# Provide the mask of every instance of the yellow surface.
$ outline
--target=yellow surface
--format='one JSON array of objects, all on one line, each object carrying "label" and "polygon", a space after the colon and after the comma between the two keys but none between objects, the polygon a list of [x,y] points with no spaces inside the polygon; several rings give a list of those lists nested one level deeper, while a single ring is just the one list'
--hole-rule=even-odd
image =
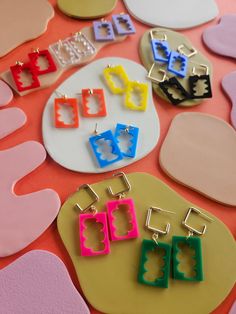
[{"label": "yellow surface", "polygon": [[[233,287],[236,276],[236,249],[235,242],[230,232],[222,222],[212,215],[201,209],[202,212],[213,218],[214,222],[210,223],[197,216],[189,222],[196,228],[201,228],[202,224],[207,223],[207,233],[202,238],[203,261],[205,281],[192,283],[170,280],[168,289],[158,288],[142,285],[137,282],[137,277],[142,239],[151,239],[151,233],[144,228],[147,209],[151,206],[156,206],[176,212],[175,215],[164,214],[155,216],[152,225],[158,223],[158,228],[163,228],[162,223],[170,222],[171,228],[169,235],[161,238],[162,242],[170,243],[173,235],[185,236],[186,232],[181,223],[189,207],[194,205],[185,200],[176,193],[154,177],[143,173],[133,173],[128,176],[133,190],[126,196],[134,198],[140,234],[138,239],[111,243],[111,255],[92,257],[81,257],[79,253],[78,232],[76,228],[76,221],[79,216],[73,206],[78,202],[83,206],[90,200],[85,193],[77,192],[66,201],[62,207],[57,220],[59,233],[73,261],[84,295],[91,304],[102,312],[112,314],[168,314],[177,312],[183,314],[208,314],[222,302]],[[111,199],[105,191],[110,184],[115,192],[122,188],[119,179],[112,179],[92,185],[100,197],[100,201],[97,207],[99,211],[104,211],[106,202]]]},{"label": "yellow surface", "polygon": [[[140,41],[139,50],[140,57],[143,64],[148,72],[154,62],[150,40],[151,40],[150,36],[149,31],[145,32]],[[168,43],[171,50],[177,51],[178,46],[184,44],[188,47],[193,47],[191,42],[183,35],[177,32],[173,31],[163,28],[155,28],[151,30],[163,33],[164,32],[167,36]],[[189,63],[188,68],[187,75],[185,78],[181,78],[177,77],[179,81],[188,92],[189,89],[188,84],[188,78],[192,73],[192,67],[201,64],[207,65],[209,69],[210,76],[212,76],[212,66],[210,62],[202,53],[198,51],[198,53],[189,59]],[[199,99],[197,100],[192,100],[186,101],[178,105],[179,106],[187,107],[194,106],[199,104],[204,100]],[[153,84],[153,88],[156,94],[160,97],[169,102],[169,101],[164,94],[157,84]],[[170,78],[176,76],[167,71],[167,76]],[[167,69],[165,64],[159,67],[163,69]]]},{"label": "yellow surface", "polygon": [[116,6],[117,0],[58,0],[57,4],[60,10],[67,15],[77,18],[87,19],[92,18],[97,18],[102,17],[110,13],[114,8]]}]

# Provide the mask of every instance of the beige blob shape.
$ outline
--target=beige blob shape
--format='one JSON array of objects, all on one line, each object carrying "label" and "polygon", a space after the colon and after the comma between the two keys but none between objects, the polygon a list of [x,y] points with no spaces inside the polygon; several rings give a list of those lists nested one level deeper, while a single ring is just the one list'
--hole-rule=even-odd
[{"label": "beige blob shape", "polygon": [[176,181],[191,188],[212,199],[220,203],[232,206],[236,206],[236,169],[235,165],[236,161],[236,132],[231,126],[221,119],[206,114],[198,113],[183,113],[176,116],[172,122],[168,133],[161,149],[159,162],[162,168],[168,175]]},{"label": "beige blob shape", "polygon": [[85,0],[87,1],[81,0],[57,0],[57,4],[59,8],[64,14],[77,18],[85,19],[96,18],[102,17],[110,13],[115,7],[117,3],[117,0]]},{"label": "beige blob shape", "polygon": [[[81,257],[79,250],[79,240],[77,226],[78,214],[74,206],[78,201],[83,207],[91,201],[91,195],[86,195],[81,191],[74,194],[65,202],[60,211],[57,221],[59,233],[72,260],[85,297],[92,306],[104,313],[115,314],[149,314],[158,313],[165,314],[176,313],[176,309],[180,309],[181,314],[208,314],[216,308],[225,298],[233,287],[236,276],[236,251],[235,240],[225,225],[211,214],[202,209],[200,210],[215,221],[210,223],[195,214],[189,222],[195,227],[200,229],[203,224],[207,224],[207,230],[205,235],[201,237],[203,257],[204,282],[186,282],[169,279],[169,289],[157,288],[139,284],[137,280],[142,239],[151,239],[152,233],[144,228],[147,210],[151,206],[157,206],[167,210],[175,211],[176,215],[166,214],[157,214],[152,217],[151,224],[161,229],[168,221],[172,225],[169,235],[161,238],[161,242],[170,243],[173,235],[186,236],[188,232],[182,227],[181,222],[184,218],[189,207],[194,206],[153,176],[143,173],[135,173],[127,175],[133,189],[126,196],[134,199],[140,237],[132,240],[111,242],[111,253],[107,255],[94,257]],[[112,186],[113,191],[118,191],[122,188],[119,180],[114,178],[91,185],[99,196],[100,200],[97,206],[98,211],[106,211],[106,202],[112,199],[107,195],[107,187]],[[153,264],[151,260],[148,264],[151,268]],[[150,273],[151,277],[155,270]]]},{"label": "beige blob shape", "polygon": [[46,31],[48,23],[54,16],[54,9],[48,1],[44,0],[1,0],[0,9],[0,57],[5,55],[18,46],[25,42],[36,38],[43,34]]},{"label": "beige blob shape", "polygon": [[[208,66],[210,76],[212,82],[212,66],[210,62],[201,52],[197,51],[197,54],[189,58],[187,74],[185,78],[176,77],[185,89],[189,92],[189,82],[188,80],[189,76],[193,75],[192,72],[194,66],[196,67],[196,71],[201,74],[204,74],[199,66],[202,64]],[[173,31],[163,28],[153,28],[154,39],[156,37],[155,32],[158,32],[157,36],[161,37],[165,34],[171,50],[176,51],[180,45],[184,45],[189,48],[195,48],[189,40],[183,35],[177,32]],[[150,30],[145,32],[140,41],[139,50],[140,57],[143,64],[145,68],[149,71],[151,67],[154,62],[151,44]],[[189,107],[197,105],[203,102],[203,99],[196,99],[194,100],[188,100],[181,103],[177,106],[185,107]],[[168,102],[170,102],[165,95],[158,85],[153,83],[153,89],[156,94]],[[176,76],[167,70],[167,64],[161,64],[159,63],[156,69],[160,68],[168,72],[167,73],[168,78]],[[157,73],[154,72],[153,74],[157,76]],[[185,51],[188,52],[187,50],[185,47]]]}]

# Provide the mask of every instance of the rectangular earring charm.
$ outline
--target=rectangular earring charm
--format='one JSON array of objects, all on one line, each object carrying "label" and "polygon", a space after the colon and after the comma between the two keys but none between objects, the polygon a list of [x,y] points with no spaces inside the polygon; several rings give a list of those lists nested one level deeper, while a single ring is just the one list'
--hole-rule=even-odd
[{"label": "rectangular earring charm", "polygon": [[[21,63],[19,62],[15,65],[10,67],[11,73],[18,91],[21,92],[28,90],[29,90],[40,87],[40,82],[34,68],[31,64],[32,63]],[[28,85],[24,85],[21,79],[21,75],[24,71],[31,81],[32,82]]]},{"label": "rectangular earring charm", "polygon": [[115,138],[119,147],[120,147],[121,152],[124,157],[133,158],[136,156],[136,152],[138,140],[139,128],[132,126],[121,124],[118,123],[116,127],[115,134]]},{"label": "rectangular earring charm", "polygon": [[93,23],[93,27],[95,40],[99,42],[108,41],[114,41],[115,37],[112,25],[112,23],[108,21],[94,21]]},{"label": "rectangular earring charm", "polygon": [[[146,83],[142,83],[135,81],[130,81],[127,86],[127,89],[125,97],[125,106],[129,109],[136,111],[146,111],[148,103],[148,86]],[[139,103],[134,103],[132,96],[135,92],[138,96],[139,94]]]},{"label": "rectangular earring charm", "polygon": [[60,65],[63,67],[64,67],[76,64],[80,62],[81,57],[75,52],[73,48],[70,44],[68,40],[59,40],[59,41],[49,46],[49,48],[52,52]]},{"label": "rectangular earring charm", "polygon": [[[138,281],[139,283],[151,286],[157,287],[168,288],[168,284],[170,269],[171,247],[170,245],[165,243],[160,242],[159,241],[157,245],[154,241],[144,239],[142,243],[141,257],[140,262],[138,277]],[[160,253],[160,257],[164,263],[160,268],[160,276],[153,279],[152,280],[148,278],[148,270],[147,266],[148,262],[148,253],[156,253]]]},{"label": "rectangular earring charm", "polygon": [[[101,213],[91,214],[80,214],[79,217],[79,231],[80,245],[81,255],[84,256],[90,256],[105,255],[110,253],[110,246],[108,230],[107,221],[107,217],[105,212],[99,212]],[[88,223],[93,224],[91,230],[95,231],[94,230],[95,225],[97,227],[97,232],[101,233],[103,237],[100,241],[100,235],[96,238],[99,239],[100,243],[99,247],[95,250],[92,245],[89,238],[85,234],[89,229]]]},{"label": "rectangular earring charm", "polygon": [[82,59],[93,55],[96,53],[96,49],[94,45],[92,43],[83,33],[79,32],[77,32],[72,36],[66,39],[71,46],[78,57],[80,59]]},{"label": "rectangular earring charm", "polygon": [[169,57],[171,52],[168,42],[165,40],[151,39],[151,44],[153,55],[154,60],[157,62],[161,62],[166,63],[169,61]]},{"label": "rectangular earring charm", "polygon": [[[107,208],[107,212],[110,232],[110,236],[112,241],[116,241],[125,240],[136,238],[139,236],[137,221],[134,204],[133,199],[118,199],[120,200],[115,200],[107,202],[106,206]],[[115,214],[122,210],[122,206],[124,209],[126,211],[121,214],[126,216],[126,225],[128,230],[125,231],[126,234],[118,235],[119,231],[119,227],[117,227]]]},{"label": "rectangular earring charm", "polygon": [[[175,51],[173,51],[170,53],[168,67],[168,71],[182,78],[183,78],[186,76],[188,67],[188,59],[186,56]],[[178,64],[179,69],[176,68],[176,64]]]},{"label": "rectangular earring charm", "polygon": [[[129,79],[127,74],[125,70],[122,65],[113,66],[109,65],[103,70],[103,74],[108,87],[113,94],[124,94],[126,91],[129,83]],[[123,86],[118,86],[114,80],[114,77],[117,77],[118,80],[121,81]]]},{"label": "rectangular earring charm", "polygon": [[[187,100],[191,99],[191,97],[189,94],[179,82],[176,78],[177,77],[173,77],[169,79],[159,83],[159,86],[160,88],[169,100],[173,105],[177,105]],[[176,94],[176,95],[173,94],[177,93]]]},{"label": "rectangular earring charm", "polygon": [[121,154],[120,150],[112,133],[110,129],[100,134],[93,136],[89,138],[89,142],[97,160],[100,167],[102,168],[110,165],[123,159],[122,152]]},{"label": "rectangular earring charm", "polygon": [[[197,99],[212,98],[212,92],[211,87],[210,76],[206,74],[207,75],[194,75],[189,77],[189,82],[190,94],[192,99]],[[201,86],[199,87],[198,88],[198,83]]]},{"label": "rectangular earring charm", "polygon": [[[103,117],[107,115],[106,109],[105,98],[103,89],[83,89],[82,92],[82,113],[84,117],[88,118],[99,117]],[[93,99],[95,101],[96,101],[97,108],[97,112],[93,113],[92,113],[90,108],[89,107],[89,101]]]},{"label": "rectangular earring charm", "polygon": [[[76,98],[69,98],[64,97],[60,98],[55,98],[54,103],[55,126],[57,128],[78,128],[79,124],[78,104]],[[68,110],[72,111],[70,113],[70,118],[71,122],[67,122],[63,121],[63,118],[60,111],[64,109],[63,108],[68,111]]]},{"label": "rectangular earring charm", "polygon": [[118,35],[127,35],[134,34],[136,31],[131,19],[129,15],[127,14],[116,14],[118,15],[113,15],[112,18],[114,26]]},{"label": "rectangular earring charm", "polygon": [[[173,258],[173,278],[178,280],[191,281],[203,281],[203,272],[202,257],[201,240],[196,237],[189,237],[175,236],[172,238]],[[183,264],[183,268],[181,263],[181,259],[184,259]],[[186,269],[186,263],[188,263],[188,269]],[[186,270],[189,272],[186,274]]]},{"label": "rectangular earring charm", "polygon": [[[49,51],[47,50],[36,50],[35,52],[31,53],[28,54],[30,60],[32,65],[33,65],[35,72],[37,75],[41,75],[53,72],[55,72],[57,69],[56,65]],[[45,59],[47,67],[45,69],[41,69],[40,65],[38,63],[40,57],[44,59]]]}]

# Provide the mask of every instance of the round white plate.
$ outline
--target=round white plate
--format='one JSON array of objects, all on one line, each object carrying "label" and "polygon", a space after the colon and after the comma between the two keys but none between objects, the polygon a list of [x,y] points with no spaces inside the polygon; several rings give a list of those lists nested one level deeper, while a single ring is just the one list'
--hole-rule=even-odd
[{"label": "round white plate", "polygon": [[218,14],[218,8],[216,4],[215,0],[148,0],[123,0],[130,14],[135,18],[141,22],[148,25],[153,26],[158,26],[170,28],[175,29],[185,29],[194,27],[200,25],[209,21],[215,18]]},{"label": "round white plate", "polygon": [[[50,97],[45,107],[43,115],[42,124],[43,138],[44,144],[49,154],[57,163],[66,168],[75,171],[86,173],[100,173],[118,169],[131,164],[140,159],[143,158],[153,150],[157,143],[160,135],[160,130],[159,119],[153,102],[152,93],[152,89],[150,81],[146,78],[147,72],[143,66],[127,59],[119,58],[104,58],[93,62],[78,71],[60,85],[56,90],[60,93],[65,94],[70,98],[79,98],[79,94],[83,88],[104,88],[107,110],[107,117],[85,118],[81,116],[80,99],[79,102],[79,127],[72,129],[62,129],[54,127],[54,99],[58,97],[54,92]],[[119,123],[135,126],[139,128],[139,136],[138,140],[137,153],[135,158],[126,158],[105,168],[100,168],[89,145],[89,139],[93,134],[96,122],[98,125],[98,131],[101,133],[110,129],[114,134],[116,124]],[[130,80],[134,80],[148,83],[149,94],[147,111],[133,111],[124,107],[124,95],[114,95],[108,89],[103,79],[103,70],[108,64],[115,65],[122,65],[126,71]]]}]

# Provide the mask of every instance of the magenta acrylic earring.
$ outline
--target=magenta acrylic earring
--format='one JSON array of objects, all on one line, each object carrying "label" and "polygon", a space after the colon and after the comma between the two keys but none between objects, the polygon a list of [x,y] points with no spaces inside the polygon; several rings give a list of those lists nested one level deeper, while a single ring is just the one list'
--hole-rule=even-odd
[{"label": "magenta acrylic earring", "polygon": [[[84,190],[88,192],[91,196],[93,200],[86,208],[82,208],[77,202],[76,204],[76,208],[79,209],[80,213],[78,220],[79,234],[80,246],[81,256],[90,256],[105,255],[110,253],[110,248],[109,235],[107,221],[107,216],[106,212],[98,212],[94,204],[99,201],[99,197],[95,191],[94,191],[90,185],[84,183],[79,189],[79,191]],[[90,235],[86,234],[86,231],[88,231],[88,224],[95,226],[99,231],[98,242],[100,245],[95,249],[91,246]]]},{"label": "magenta acrylic earring", "polygon": [[[114,241],[127,240],[137,238],[139,235],[137,220],[136,215],[134,202],[132,198],[125,198],[126,193],[131,190],[131,186],[127,177],[123,172],[119,172],[121,173],[114,174],[114,177],[120,177],[125,185],[125,189],[116,193],[113,192],[111,187],[108,187],[108,191],[111,196],[118,199],[116,200],[108,201],[106,205],[107,209],[107,214],[111,240]],[[120,232],[117,222],[118,218],[117,219],[116,213],[117,215],[121,214],[123,216],[122,223],[125,223],[126,229]]]}]

